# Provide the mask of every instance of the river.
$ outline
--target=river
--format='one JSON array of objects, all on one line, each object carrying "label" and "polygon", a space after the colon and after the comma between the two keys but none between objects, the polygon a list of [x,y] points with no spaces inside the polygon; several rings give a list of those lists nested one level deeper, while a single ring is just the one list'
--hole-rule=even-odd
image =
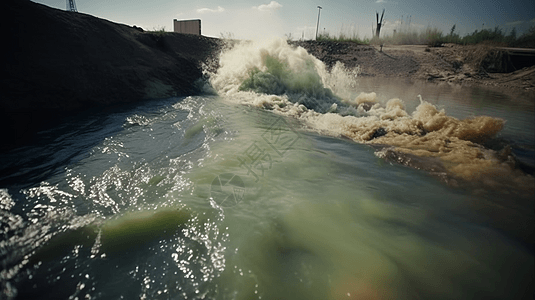
[{"label": "river", "polygon": [[57,126],[41,131],[33,143],[1,155],[0,202],[2,237],[0,245],[2,299],[531,299],[534,292],[533,211],[534,181],[531,175],[535,150],[535,105],[533,100],[484,88],[355,77],[357,72],[339,66],[328,72],[320,62],[280,41],[262,45],[245,45],[223,53],[218,74],[213,74],[205,95],[155,100],[138,105],[76,115]]}]

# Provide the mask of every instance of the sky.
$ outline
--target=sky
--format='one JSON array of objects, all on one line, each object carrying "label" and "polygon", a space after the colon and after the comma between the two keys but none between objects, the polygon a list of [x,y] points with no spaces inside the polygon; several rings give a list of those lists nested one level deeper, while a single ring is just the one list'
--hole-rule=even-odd
[{"label": "sky", "polygon": [[[354,0],[303,0],[299,1],[277,0],[255,0],[251,1],[239,0],[199,0],[193,1],[159,0],[144,1],[134,0],[75,0],[78,11],[115,22],[141,27],[146,30],[160,30],[173,31],[173,20],[201,19],[202,35],[214,37],[231,37],[239,39],[250,39],[274,37],[290,37],[294,39],[314,39],[319,14],[319,31],[337,36],[341,33],[351,36],[356,35],[360,38],[371,38],[377,11],[380,15],[384,8],[384,24],[381,35],[391,35],[393,31],[416,30],[424,30],[429,27],[441,29],[446,36],[455,24],[455,32],[463,36],[476,30],[492,29],[498,25],[507,35],[514,26],[519,35],[535,25],[535,1],[531,0]],[[31,0],[61,10],[66,10],[67,0]]]}]

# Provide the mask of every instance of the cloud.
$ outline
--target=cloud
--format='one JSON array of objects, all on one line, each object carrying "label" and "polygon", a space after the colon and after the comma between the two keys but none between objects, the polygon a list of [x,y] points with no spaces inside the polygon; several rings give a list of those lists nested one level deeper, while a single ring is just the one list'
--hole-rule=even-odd
[{"label": "cloud", "polygon": [[221,13],[225,11],[226,10],[222,7],[220,6],[219,5],[217,9],[204,8],[198,9],[197,8],[196,12],[201,14],[208,13]]},{"label": "cloud", "polygon": [[388,3],[391,4],[396,4],[399,2],[394,1],[380,0],[376,0],[375,3],[382,4]]},{"label": "cloud", "polygon": [[253,9],[256,9],[260,11],[269,11],[276,10],[282,7],[283,6],[279,3],[275,1],[272,1],[268,4],[263,4],[257,7],[253,7]]},{"label": "cloud", "polygon": [[520,25],[524,23],[524,21],[513,21],[515,22],[510,22],[506,23],[506,26],[516,26]]}]

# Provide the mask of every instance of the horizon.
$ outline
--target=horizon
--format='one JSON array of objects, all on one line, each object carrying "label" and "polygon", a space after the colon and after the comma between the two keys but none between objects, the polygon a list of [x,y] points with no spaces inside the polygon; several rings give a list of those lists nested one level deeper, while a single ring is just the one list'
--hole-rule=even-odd
[{"label": "horizon", "polygon": [[[141,27],[145,30],[158,30],[173,31],[173,20],[201,19],[201,35],[212,37],[230,37],[238,39],[249,39],[275,37],[310,40],[315,38],[319,6],[321,6],[318,34],[325,32],[335,37],[341,33],[363,39],[372,37],[372,27],[376,24],[376,11],[380,16],[383,9],[385,22],[381,31],[382,36],[392,35],[393,31],[421,31],[427,28],[437,28],[447,35],[455,24],[455,33],[464,36],[478,30],[500,28],[506,36],[514,27],[518,37],[535,25],[535,2],[519,0],[511,1],[495,1],[490,5],[474,1],[459,1],[430,3],[419,0],[392,1],[388,0],[373,0],[353,2],[347,0],[323,1],[312,1],[306,0],[299,4],[292,2],[266,0],[255,2],[216,1],[210,0],[182,4],[168,0],[158,0],[151,3],[127,0],[116,2],[99,0],[87,1],[77,0],[76,5],[78,12],[109,20],[118,23]],[[66,11],[66,0],[33,0],[31,1]]]}]

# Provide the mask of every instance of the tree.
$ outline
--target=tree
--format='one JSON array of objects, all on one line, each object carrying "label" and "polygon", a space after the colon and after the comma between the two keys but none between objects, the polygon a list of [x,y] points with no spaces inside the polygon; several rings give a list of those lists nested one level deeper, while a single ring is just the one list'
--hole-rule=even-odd
[{"label": "tree", "polygon": [[376,27],[376,37],[379,38],[381,28],[384,23],[383,20],[385,9],[383,9],[380,21],[379,19],[379,15],[376,11],[377,26]]},{"label": "tree", "polygon": [[517,35],[516,28],[517,27],[513,27],[509,35],[509,36],[513,41],[515,40]]},{"label": "tree", "polygon": [[453,36],[456,26],[456,24],[454,24],[451,29],[450,32],[450,36]]},{"label": "tree", "polygon": [[459,35],[457,34],[455,34],[456,24],[454,24],[451,29],[449,35],[445,37],[445,41],[449,42],[450,43],[459,43]]},{"label": "tree", "polygon": [[532,25],[528,31],[520,36],[515,42],[515,46],[518,47],[522,47],[535,48],[535,25]]}]

